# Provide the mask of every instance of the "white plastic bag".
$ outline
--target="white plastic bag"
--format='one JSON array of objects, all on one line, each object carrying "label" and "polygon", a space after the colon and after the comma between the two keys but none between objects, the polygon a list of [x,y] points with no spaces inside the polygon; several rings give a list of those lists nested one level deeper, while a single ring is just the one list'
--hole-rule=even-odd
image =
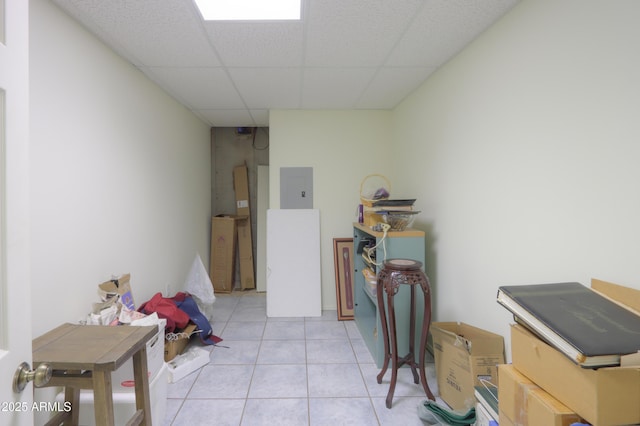
[{"label": "white plastic bag", "polygon": [[203,315],[211,322],[213,315],[213,305],[215,301],[215,297],[212,283],[199,255],[197,253],[184,286],[185,291],[192,295]]}]

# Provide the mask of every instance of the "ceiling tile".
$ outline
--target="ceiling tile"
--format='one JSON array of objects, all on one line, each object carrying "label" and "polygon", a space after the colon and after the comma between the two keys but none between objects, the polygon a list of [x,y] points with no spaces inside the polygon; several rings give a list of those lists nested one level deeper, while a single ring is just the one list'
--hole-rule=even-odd
[{"label": "ceiling tile", "polygon": [[245,103],[249,109],[298,108],[300,104],[300,90],[301,68],[230,68],[229,73]]},{"label": "ceiling tile", "polygon": [[223,22],[206,22],[205,26],[211,43],[227,67],[251,67],[255,66],[272,67],[302,66],[303,36],[303,24],[298,21],[288,21],[286,22],[243,22],[239,23]]},{"label": "ceiling tile", "polygon": [[233,109],[245,107],[232,82],[223,68],[171,68],[161,67],[159,68],[143,68],[142,70],[181,102],[194,109],[217,109],[228,108]]},{"label": "ceiling tile", "polygon": [[380,69],[359,100],[357,104],[357,108],[370,109],[391,109],[398,105],[403,99],[423,83],[436,68],[390,68],[386,67]]},{"label": "ceiling tile", "polygon": [[209,44],[201,19],[194,11],[193,5],[189,1],[171,0],[163,0],[163,8],[157,0],[52,0],[67,12],[81,21],[94,33],[135,65],[142,66],[181,66],[185,64],[192,66],[219,66],[220,62]]},{"label": "ceiling tile", "polygon": [[250,112],[253,118],[256,125],[256,126],[263,127],[268,127],[269,125],[269,110],[267,109],[251,109]]},{"label": "ceiling tile", "polygon": [[339,109],[350,108],[354,108],[357,102],[367,85],[371,80],[376,72],[376,68],[306,68],[303,75],[302,94],[302,108]]},{"label": "ceiling tile", "polygon": [[197,110],[198,114],[206,120],[213,127],[253,127],[258,126],[247,109],[202,109],[201,110]]},{"label": "ceiling tile", "polygon": [[388,66],[422,67],[438,67],[447,61],[461,50],[494,22],[497,16],[501,16],[509,10],[519,0],[485,0],[477,2],[471,2],[467,0],[427,0],[424,7],[417,15],[409,28],[392,52],[386,62]]},{"label": "ceiling tile", "polygon": [[461,50],[521,0],[304,0],[302,21],[204,22],[192,0],[51,0],[88,29],[116,52],[132,63],[179,102],[193,110],[197,116],[215,126],[268,126],[269,109],[320,108],[324,109],[375,108],[388,109],[394,107],[421,84],[428,75]]},{"label": "ceiling tile", "polygon": [[371,1],[356,1],[329,0],[310,2],[308,13],[307,46],[305,65],[312,66],[335,66],[339,65],[348,67],[361,66],[375,66],[382,63],[410,23],[423,2],[419,0]]}]

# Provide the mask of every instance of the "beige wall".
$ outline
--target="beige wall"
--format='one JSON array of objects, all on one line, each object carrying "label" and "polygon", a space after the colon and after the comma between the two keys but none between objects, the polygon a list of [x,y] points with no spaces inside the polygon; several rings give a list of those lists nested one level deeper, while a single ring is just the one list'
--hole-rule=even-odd
[{"label": "beige wall", "polygon": [[[634,20],[640,11],[639,2],[617,0],[615,4],[594,0],[526,0],[444,67],[394,111],[272,111],[270,122],[270,206],[279,207],[279,167],[305,166],[314,168],[314,201],[321,214],[322,304],[325,309],[335,308],[332,238],[350,236],[362,178],[376,172],[391,178],[394,197],[415,197],[422,212],[416,225],[427,231],[427,270],[434,284],[436,320],[461,320],[508,336],[509,315],[494,302],[498,285],[600,278],[640,288],[640,271],[635,258],[640,249],[639,153],[640,126],[636,118],[640,96],[640,60],[636,44],[640,31]],[[112,273],[131,272],[136,298],[144,299],[170,285],[180,285],[197,250],[207,259],[210,208],[210,130],[45,0],[31,0],[31,180],[34,334],[40,333],[54,323],[77,320],[95,298],[95,285]]]},{"label": "beige wall", "polygon": [[280,167],[313,167],[314,209],[320,209],[322,293],[322,305],[324,309],[336,309],[335,276],[333,260],[333,237],[352,237],[352,224],[356,217],[356,211],[359,200],[360,181],[367,175],[377,173],[387,175],[390,170],[389,162],[391,131],[391,111],[297,111],[289,110],[270,112],[270,208],[280,208]]},{"label": "beige wall", "polygon": [[37,336],[63,322],[77,322],[90,311],[92,303],[98,300],[97,285],[114,274],[130,273],[134,296],[138,305],[156,293],[181,289],[192,262],[198,252],[205,262],[209,255],[210,201],[210,139],[208,127],[48,1],[32,0],[30,6],[30,125],[31,244],[33,335]]},{"label": "beige wall", "polygon": [[394,197],[417,197],[416,207],[423,210],[415,225],[427,232],[427,270],[433,283],[435,319],[464,321],[501,334],[508,339],[510,315],[494,301],[498,285],[579,280],[588,286],[591,276],[640,288],[640,268],[635,258],[640,251],[640,196],[637,188],[640,177],[640,124],[636,118],[640,93],[640,54],[636,46],[640,31],[634,20],[640,12],[640,3],[633,1],[604,2],[593,0],[525,0],[450,62],[392,112],[316,111],[277,111],[271,113],[271,207],[279,204],[279,166],[314,166],[315,207],[321,209],[323,308],[335,308],[335,297],[331,238],[349,235],[361,179],[369,173],[383,173],[391,179]]},{"label": "beige wall", "polygon": [[418,224],[429,231],[428,270],[435,288],[436,319],[465,321],[507,336],[510,315],[494,301],[498,285],[570,281],[578,281],[588,285],[592,276],[640,289],[640,267],[635,258],[640,251],[640,166],[640,122],[636,119],[640,108],[640,52],[637,48],[640,31],[635,19],[640,13],[640,3],[633,1],[555,1],[525,0],[468,48],[440,70],[394,112],[394,142],[404,155],[393,156],[394,180],[421,199],[424,210]]}]

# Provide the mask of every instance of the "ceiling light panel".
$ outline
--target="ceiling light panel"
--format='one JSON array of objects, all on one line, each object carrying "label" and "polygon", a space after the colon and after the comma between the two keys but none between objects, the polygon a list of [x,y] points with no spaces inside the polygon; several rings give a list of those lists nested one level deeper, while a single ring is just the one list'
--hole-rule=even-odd
[{"label": "ceiling light panel", "polygon": [[301,0],[273,0],[269,1],[259,0],[195,0],[195,2],[205,20],[233,20],[237,21],[256,20],[300,20],[301,12]]}]

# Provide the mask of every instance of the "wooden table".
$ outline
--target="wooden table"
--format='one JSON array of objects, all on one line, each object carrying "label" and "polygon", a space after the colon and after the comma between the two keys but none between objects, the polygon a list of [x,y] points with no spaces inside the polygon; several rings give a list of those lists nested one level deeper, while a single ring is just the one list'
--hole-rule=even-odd
[{"label": "wooden table", "polygon": [[151,425],[151,415],[146,347],[146,343],[156,335],[159,330],[154,326],[99,326],[64,324],[33,340],[33,358],[34,368],[43,363],[48,363],[53,370],[52,379],[44,386],[61,386],[65,388],[65,401],[71,403],[71,410],[67,412],[60,412],[49,421],[46,425],[59,425],[62,421],[66,425],[78,425],[80,389],[93,389],[96,425],[114,426],[114,418],[111,373],[118,368],[129,359],[133,358],[135,389],[136,412],[128,424],[138,424]]}]

